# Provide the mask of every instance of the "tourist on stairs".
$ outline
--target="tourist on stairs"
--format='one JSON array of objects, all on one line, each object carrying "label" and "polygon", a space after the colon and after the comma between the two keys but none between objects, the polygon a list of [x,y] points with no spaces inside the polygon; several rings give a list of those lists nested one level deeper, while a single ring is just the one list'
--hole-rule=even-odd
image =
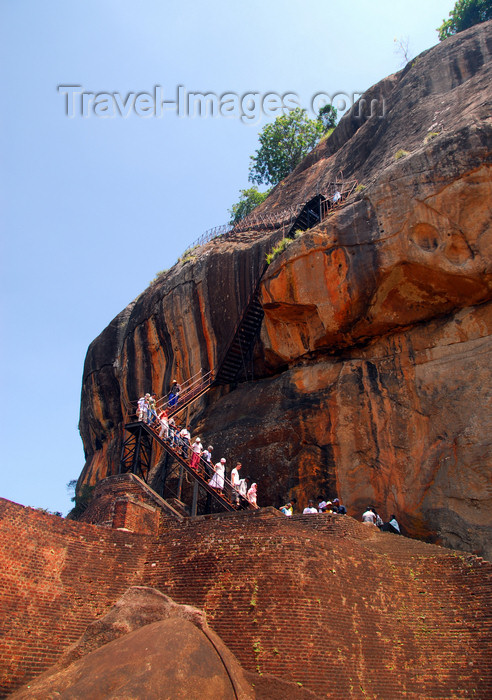
[{"label": "tourist on stairs", "polygon": [[251,486],[248,490],[247,493],[247,497],[249,501],[254,507],[258,507],[257,504],[257,486],[256,482],[253,482]]},{"label": "tourist on stairs", "polygon": [[203,459],[205,463],[205,471],[207,476],[212,476],[213,472],[213,467],[211,463],[211,454],[213,450],[213,446],[208,446],[206,450],[203,451],[202,456]]},{"label": "tourist on stairs", "polygon": [[179,432],[179,436],[181,444],[181,454],[184,459],[188,458],[190,443],[191,436],[186,426]]},{"label": "tourist on stairs", "polygon": [[224,482],[225,466],[226,460],[225,458],[221,458],[220,462],[216,463],[214,469],[214,474],[209,482],[210,486],[220,493],[222,493],[224,486]]},{"label": "tourist on stairs", "polygon": [[181,387],[178,383],[177,380],[173,380],[170,392],[169,391],[168,401],[169,407],[173,408],[178,405],[179,395],[181,391]]},{"label": "tourist on stairs", "polygon": [[161,411],[158,417],[160,422],[161,428],[158,436],[162,439],[167,440],[169,436],[169,429],[168,412],[166,408],[165,410]]},{"label": "tourist on stairs", "polygon": [[139,422],[143,421],[146,414],[146,401],[145,396],[143,396],[138,400],[137,407],[137,414],[138,420]]},{"label": "tourist on stairs", "polygon": [[236,505],[240,505],[239,504],[240,481],[239,472],[242,466],[241,462],[237,462],[236,466],[231,472],[230,481],[231,479],[232,492],[231,496],[233,501]]},{"label": "tourist on stairs", "polygon": [[192,455],[190,465],[193,470],[198,471],[199,461],[200,463],[200,457],[202,453],[202,446],[201,441],[198,436],[193,443],[191,447]]}]

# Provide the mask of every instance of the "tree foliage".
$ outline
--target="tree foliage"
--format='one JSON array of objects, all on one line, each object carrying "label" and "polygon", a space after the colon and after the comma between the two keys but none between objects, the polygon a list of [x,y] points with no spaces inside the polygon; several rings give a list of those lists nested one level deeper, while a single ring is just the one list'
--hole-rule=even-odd
[{"label": "tree foliage", "polygon": [[80,515],[85,511],[92,497],[92,494],[95,487],[84,484],[78,493],[76,492],[77,480],[73,479],[67,483],[67,490],[73,494],[71,501],[75,504],[71,511],[67,514],[66,518],[77,520]]},{"label": "tree foliage", "polygon": [[228,211],[231,215],[229,224],[236,224],[241,220],[266,199],[270,191],[260,192],[255,185],[252,188],[240,190],[240,200]]},{"label": "tree foliage", "polygon": [[252,157],[249,174],[249,180],[256,184],[267,184],[275,186],[291,172],[314,147],[323,135],[325,130],[322,120],[308,118],[306,110],[298,107],[287,114],[277,117],[274,122],[267,124],[259,134],[260,147]]},{"label": "tree foliage", "polygon": [[448,20],[443,20],[443,24],[437,29],[440,41],[442,41],[446,38],[487,20],[492,19],[492,0],[457,0],[453,9],[450,11]]},{"label": "tree foliage", "polygon": [[317,120],[322,124],[323,134],[334,129],[336,125],[337,114],[337,110],[332,104],[327,104],[320,108],[318,113]]}]

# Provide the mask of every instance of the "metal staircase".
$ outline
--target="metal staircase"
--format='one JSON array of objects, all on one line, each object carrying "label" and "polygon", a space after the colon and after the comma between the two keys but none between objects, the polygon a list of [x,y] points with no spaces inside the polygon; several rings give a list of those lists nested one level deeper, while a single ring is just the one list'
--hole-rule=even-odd
[{"label": "metal staircase", "polygon": [[220,493],[209,485],[210,475],[207,471],[211,467],[201,458],[196,471],[188,462],[170,441],[159,437],[157,430],[150,425],[141,421],[125,424],[125,429],[130,435],[125,441],[123,449],[123,455],[120,465],[119,473],[130,472],[140,476],[147,484],[150,470],[150,457],[152,440],[156,442],[179,464],[182,469],[193,482],[194,486],[200,487],[219,505],[220,509],[228,511],[247,510],[253,510],[256,508],[244,497],[237,493],[238,505],[229,497],[232,493],[232,485],[228,479],[224,478],[224,492]]}]

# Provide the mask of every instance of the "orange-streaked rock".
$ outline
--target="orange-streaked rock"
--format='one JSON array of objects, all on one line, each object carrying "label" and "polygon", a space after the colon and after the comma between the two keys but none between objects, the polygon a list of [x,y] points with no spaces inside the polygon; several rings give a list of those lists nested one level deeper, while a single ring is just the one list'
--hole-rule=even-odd
[{"label": "orange-streaked rock", "polygon": [[[343,206],[296,240],[270,265],[260,288],[265,317],[254,357],[255,380],[241,383],[235,390],[215,389],[190,411],[191,426],[231,462],[238,457],[258,484],[260,505],[278,504],[297,495],[301,507],[309,497],[340,495],[355,516],[372,501],[386,517],[395,511],[410,534],[436,538],[443,543],[492,555],[489,542],[492,525],[490,434],[490,340],[492,284],[492,121],[490,117],[492,69],[489,21],[424,52],[417,62],[368,90],[367,99],[385,100],[385,115],[359,119],[356,110],[344,117],[332,136],[323,142],[272,193],[260,208],[267,213],[309,200],[343,172],[345,179],[356,178],[362,188]],[[229,343],[269,251],[282,233],[265,230],[214,240],[196,251],[196,259],[175,266],[118,316],[89,348],[84,371],[80,427],[87,460],[79,483],[92,483],[118,469],[125,418],[143,391],[167,392],[173,377],[181,381],[204,369],[216,367]],[[396,160],[400,148],[409,154]]]}]

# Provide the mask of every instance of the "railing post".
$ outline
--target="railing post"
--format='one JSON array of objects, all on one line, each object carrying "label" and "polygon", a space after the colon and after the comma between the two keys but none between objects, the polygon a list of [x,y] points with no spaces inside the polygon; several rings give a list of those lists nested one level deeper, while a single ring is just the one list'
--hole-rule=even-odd
[{"label": "railing post", "polygon": [[194,482],[194,483],[192,499],[191,514],[192,517],[196,517],[197,513],[198,493],[199,485],[197,481]]},{"label": "railing post", "polygon": [[179,481],[178,485],[177,498],[179,501],[181,500],[184,471],[184,467],[180,464],[180,470]]}]

